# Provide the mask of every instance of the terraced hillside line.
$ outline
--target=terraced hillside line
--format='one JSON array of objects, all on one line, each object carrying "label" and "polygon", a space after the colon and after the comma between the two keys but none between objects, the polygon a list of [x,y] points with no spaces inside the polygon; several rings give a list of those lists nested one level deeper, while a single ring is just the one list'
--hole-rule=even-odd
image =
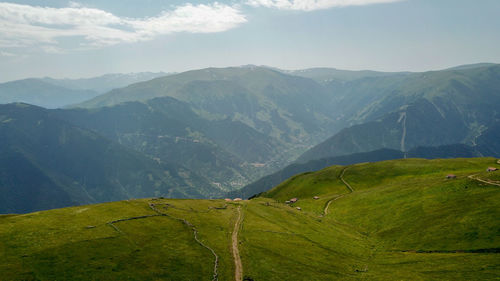
[{"label": "terraced hillside line", "polygon": [[488,184],[498,186],[500,186],[500,184],[498,183],[493,182],[485,180],[475,177],[478,174],[472,174],[474,175],[469,175],[468,178],[478,181]]},{"label": "terraced hillside line", "polygon": [[217,281],[218,279],[218,270],[219,258],[215,251],[211,248],[202,242],[198,237],[198,231],[195,226],[185,219],[175,217],[169,214],[164,213],[160,211],[157,209],[155,204],[151,203],[148,203],[149,207],[154,211],[159,214],[163,216],[166,216],[175,220],[177,220],[181,222],[192,229],[193,231],[194,238],[197,243],[211,252],[214,257],[214,263],[213,276],[212,281]]},{"label": "terraced hillside line", "polygon": [[425,254],[442,253],[492,253],[499,254],[500,252],[500,248],[483,248],[485,249],[481,249],[461,250],[401,250],[400,252]]},{"label": "terraced hillside line", "polygon": [[237,209],[238,213],[238,217],[235,223],[234,228],[232,235],[232,249],[235,266],[235,281],[242,281],[242,265],[238,247],[238,233],[240,228],[241,220],[241,209],[240,211],[241,206],[240,205]]},{"label": "terraced hillside line", "polygon": [[347,167],[343,169],[340,176],[341,181],[343,182],[350,191],[351,193],[355,191],[354,190],[347,181],[345,181],[343,177],[345,173],[345,171],[350,167]]},{"label": "terraced hillside line", "polygon": [[127,218],[120,219],[107,222],[106,224],[110,225],[113,228],[118,232],[121,233],[123,233],[118,227],[113,224],[120,222],[134,220],[139,219],[150,218],[148,217],[166,216],[163,214],[158,213],[158,214],[149,215],[139,216]]}]

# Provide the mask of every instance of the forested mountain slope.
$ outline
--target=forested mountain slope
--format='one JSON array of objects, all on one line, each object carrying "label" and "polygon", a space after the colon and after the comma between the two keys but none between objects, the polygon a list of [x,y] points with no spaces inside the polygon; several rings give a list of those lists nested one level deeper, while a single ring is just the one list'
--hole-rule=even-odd
[{"label": "forested mountain slope", "polygon": [[203,198],[216,195],[222,191],[188,169],[172,163],[158,163],[152,159],[107,139],[93,132],[74,125],[56,117],[49,110],[25,104],[17,103],[0,106],[0,137],[2,141],[0,148],[0,213],[16,213],[67,206],[143,197],[156,196]]},{"label": "forested mountain slope", "polygon": [[162,162],[182,165],[202,176],[208,181],[219,185],[225,190],[233,190],[249,182],[265,172],[269,167],[254,168],[251,163],[265,163],[278,156],[282,150],[277,141],[257,131],[241,122],[227,119],[217,120],[206,119],[194,112],[188,104],[169,97],[163,97],[141,102],[128,102],[109,107],[104,107],[93,109],[80,109],[60,110],[53,113],[59,117],[78,126],[90,129],[119,143],[148,155]]},{"label": "forested mountain slope", "polygon": [[[336,106],[346,108],[346,122],[358,124],[346,128],[308,151],[298,159],[302,162],[320,158],[374,150],[381,148],[397,149],[405,151],[418,146],[434,146],[461,143],[473,145],[484,143],[496,147],[491,138],[496,134],[500,117],[498,109],[500,102],[500,66],[496,65],[456,69],[431,72],[418,73],[396,77],[368,78],[339,86],[345,90],[344,96],[337,99]],[[366,105],[356,100],[361,98]],[[351,110],[349,104],[355,107]],[[493,148],[494,152],[499,148]]]}]

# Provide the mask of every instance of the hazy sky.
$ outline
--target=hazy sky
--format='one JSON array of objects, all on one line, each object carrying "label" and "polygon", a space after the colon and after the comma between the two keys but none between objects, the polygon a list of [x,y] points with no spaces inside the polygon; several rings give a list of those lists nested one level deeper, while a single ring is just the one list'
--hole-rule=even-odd
[{"label": "hazy sky", "polygon": [[29,77],[89,77],[107,73],[153,71],[177,72],[192,69],[214,66],[218,67],[250,64],[274,66],[286,69],[296,69],[321,66],[345,69],[368,69],[390,71],[420,71],[478,62],[500,62],[500,0],[252,0],[195,0],[190,2],[171,0],[85,0],[79,1],[41,0],[0,2],[0,82]]}]

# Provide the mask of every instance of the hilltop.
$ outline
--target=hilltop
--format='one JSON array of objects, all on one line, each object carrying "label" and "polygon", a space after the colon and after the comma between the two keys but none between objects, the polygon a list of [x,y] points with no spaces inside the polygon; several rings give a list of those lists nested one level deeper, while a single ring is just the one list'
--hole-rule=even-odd
[{"label": "hilltop", "polygon": [[[500,167],[493,158],[439,160],[405,159],[347,166],[332,166],[317,172],[296,175],[259,197],[249,201],[150,199],[133,200],[75,207],[18,215],[0,216],[0,275],[9,280],[24,280],[64,278],[73,280],[92,279],[122,280],[128,279],[223,280],[240,280],[240,274],[248,280],[331,280],[488,280],[497,278],[500,273],[498,224],[500,195],[498,173],[484,171],[489,166]],[[284,203],[292,197],[297,197],[298,201],[290,205]],[[445,177],[452,173],[457,176],[454,180]]]},{"label": "hilltop", "polygon": [[[481,151],[469,146],[461,144],[433,147],[417,147],[407,152],[385,148],[367,152],[356,153],[347,155],[323,158],[309,161],[305,163],[293,163],[278,171],[263,177],[256,181],[247,185],[241,189],[230,192],[228,196],[248,198],[269,190],[292,176],[300,173],[317,171],[332,165],[347,165],[359,163],[371,162],[407,158],[423,158],[427,159],[444,158],[465,158],[478,157],[482,155]],[[486,154],[490,151],[482,151]]]}]

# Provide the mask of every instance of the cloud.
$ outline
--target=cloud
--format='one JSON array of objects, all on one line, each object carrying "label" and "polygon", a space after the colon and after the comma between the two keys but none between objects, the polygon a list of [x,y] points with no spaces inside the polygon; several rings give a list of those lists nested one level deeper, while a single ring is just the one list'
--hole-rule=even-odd
[{"label": "cloud", "polygon": [[374,4],[387,3],[398,2],[402,0],[247,0],[246,4],[256,7],[261,7],[274,8],[286,10],[292,10],[309,11],[332,8],[336,7],[357,6]]},{"label": "cloud", "polygon": [[42,7],[0,2],[0,47],[22,47],[45,46],[40,49],[53,53],[61,51],[60,47],[56,47],[61,39],[75,37],[83,38],[81,45],[97,47],[150,40],[160,35],[183,32],[194,33],[207,33],[222,32],[234,28],[247,21],[245,17],[237,8],[220,3],[192,5],[188,4],[176,7],[170,11],[164,11],[159,16],[144,18],[130,18],[120,17],[108,12],[98,9],[85,7],[75,2],[70,2],[69,7],[61,8]]},{"label": "cloud", "polygon": [[14,57],[17,55],[9,52],[0,51],[0,56],[9,57]]}]

